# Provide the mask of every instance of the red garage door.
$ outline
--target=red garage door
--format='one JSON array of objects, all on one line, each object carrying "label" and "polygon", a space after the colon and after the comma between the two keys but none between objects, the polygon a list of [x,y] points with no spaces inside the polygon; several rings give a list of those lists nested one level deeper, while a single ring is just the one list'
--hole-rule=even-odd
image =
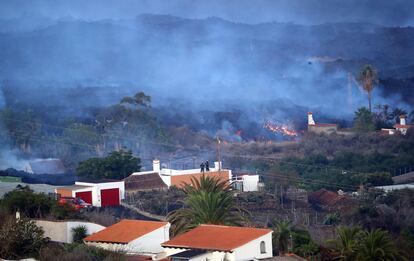
[{"label": "red garage door", "polygon": [[101,205],[102,207],[106,206],[110,206],[119,205],[120,203],[119,193],[119,189],[117,188],[113,188],[115,189],[107,189],[101,190]]},{"label": "red garage door", "polygon": [[76,198],[80,198],[87,203],[92,204],[92,191],[88,191],[84,192],[76,192],[75,195]]}]

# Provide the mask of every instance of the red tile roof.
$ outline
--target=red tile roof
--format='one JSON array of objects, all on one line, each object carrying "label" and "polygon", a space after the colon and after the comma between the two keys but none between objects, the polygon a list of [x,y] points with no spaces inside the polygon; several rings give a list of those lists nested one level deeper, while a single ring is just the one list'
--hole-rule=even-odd
[{"label": "red tile roof", "polygon": [[89,236],[84,239],[85,241],[96,242],[121,243],[128,243],[142,236],[151,232],[168,224],[168,222],[149,221],[137,220],[131,220],[125,219],[100,231]]},{"label": "red tile roof", "polygon": [[339,125],[337,124],[321,123],[318,123],[314,124],[309,124],[309,126],[322,127],[334,127]]},{"label": "red tile roof", "polygon": [[395,123],[394,128],[405,128],[406,129],[414,127],[414,125],[408,124],[406,125],[396,124]]},{"label": "red tile roof", "polygon": [[201,173],[202,172],[189,174],[179,175],[172,175],[171,178],[171,185],[176,186],[179,188],[181,188],[185,186],[185,184],[191,184],[193,178],[196,179],[200,179],[203,175],[212,177],[220,179],[222,181],[229,181],[229,170],[223,170],[219,171],[213,171]]},{"label": "red tile roof", "polygon": [[201,225],[162,244],[163,247],[183,248],[192,249],[199,249],[221,251],[229,252],[253,240],[272,232],[270,229],[264,229],[244,227],[238,227],[214,225]]},{"label": "red tile roof", "polygon": [[321,189],[319,190],[314,192],[309,195],[309,201],[312,203],[317,203],[317,204],[330,206],[334,205],[340,201],[347,198],[346,197],[346,196],[339,195],[338,193],[326,190],[327,189]]}]

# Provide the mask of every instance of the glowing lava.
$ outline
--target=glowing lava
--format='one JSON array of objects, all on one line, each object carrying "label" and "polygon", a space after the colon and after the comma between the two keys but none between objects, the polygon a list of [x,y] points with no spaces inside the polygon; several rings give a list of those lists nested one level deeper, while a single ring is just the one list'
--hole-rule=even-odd
[{"label": "glowing lava", "polygon": [[294,130],[289,128],[287,125],[283,124],[275,124],[268,121],[264,123],[263,127],[268,130],[275,133],[279,133],[285,136],[296,137],[298,136],[298,133]]}]

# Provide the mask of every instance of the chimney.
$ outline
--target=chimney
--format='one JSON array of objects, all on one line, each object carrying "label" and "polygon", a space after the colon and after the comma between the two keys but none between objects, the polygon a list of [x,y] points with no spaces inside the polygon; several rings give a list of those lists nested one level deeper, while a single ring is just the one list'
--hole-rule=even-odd
[{"label": "chimney", "polygon": [[221,170],[222,165],[221,162],[215,161],[214,164],[214,169],[217,170]]},{"label": "chimney", "polygon": [[400,115],[400,125],[406,125],[406,116],[404,115]]},{"label": "chimney", "polygon": [[315,121],[314,121],[312,112],[308,112],[308,125],[315,125]]},{"label": "chimney", "polygon": [[156,159],[154,159],[153,162],[153,171],[158,172],[160,172],[160,160]]}]

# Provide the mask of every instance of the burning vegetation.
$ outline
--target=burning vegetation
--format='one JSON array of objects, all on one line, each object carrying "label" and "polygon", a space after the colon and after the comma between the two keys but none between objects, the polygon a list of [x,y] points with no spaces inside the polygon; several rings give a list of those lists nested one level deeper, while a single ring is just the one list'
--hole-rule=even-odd
[{"label": "burning vegetation", "polygon": [[292,128],[285,124],[281,124],[273,123],[269,121],[267,121],[263,124],[263,128],[271,132],[280,134],[286,137],[289,137],[294,138],[298,137],[298,132],[296,131]]}]

